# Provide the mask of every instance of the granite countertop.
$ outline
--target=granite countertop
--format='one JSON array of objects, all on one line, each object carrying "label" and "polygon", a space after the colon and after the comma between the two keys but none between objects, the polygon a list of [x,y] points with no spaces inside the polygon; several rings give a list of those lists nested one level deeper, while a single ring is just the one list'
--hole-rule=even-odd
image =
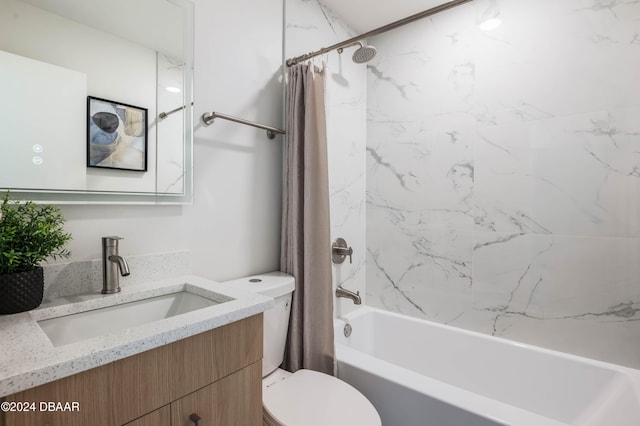
[{"label": "granite countertop", "polygon": [[[139,353],[261,313],[274,305],[271,298],[248,292],[224,284],[194,276],[183,276],[130,287],[122,287],[121,293],[105,295],[95,293],[57,298],[44,304],[36,310],[19,314],[0,316],[0,340],[2,347],[0,354],[0,397],[8,395],[103,365]],[[212,306],[135,327],[118,330],[96,337],[55,347],[37,323],[42,320],[177,292],[183,289],[218,302]]]}]

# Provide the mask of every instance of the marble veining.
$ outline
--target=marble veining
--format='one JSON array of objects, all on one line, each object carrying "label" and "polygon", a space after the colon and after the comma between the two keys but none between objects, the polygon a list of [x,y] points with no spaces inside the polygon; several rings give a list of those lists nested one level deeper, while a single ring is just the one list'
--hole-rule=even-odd
[{"label": "marble veining", "polygon": [[380,271],[391,286],[410,304],[424,315],[427,316],[427,313],[408,296],[402,289],[399,284],[404,278],[406,274],[412,269],[420,265],[411,265],[397,280],[397,281],[392,278],[378,262],[378,253],[368,250],[369,255],[370,255],[369,259],[373,262],[376,268]]},{"label": "marble veining", "polygon": [[636,0],[591,0],[591,5],[587,7],[576,9],[576,11],[588,11],[597,12],[606,11],[610,13],[614,17],[618,18],[618,14],[616,13],[616,9],[621,6],[625,5],[636,4],[640,3],[640,1]]},{"label": "marble veining", "polygon": [[[400,184],[404,189],[409,190],[406,184],[405,180],[406,176],[396,171],[391,163],[384,161],[382,157],[376,152],[376,150],[370,147],[367,147],[366,150],[371,157],[378,165],[387,169],[397,178]],[[415,177],[415,176],[408,172],[408,176]]]},{"label": "marble veining", "polygon": [[406,99],[407,97],[406,90],[405,92],[406,85],[400,83],[396,81],[390,76],[386,75],[379,69],[374,65],[367,65],[367,69],[374,75],[377,81],[386,82],[388,83],[397,89],[401,96],[401,97]]},{"label": "marble veining", "polygon": [[[367,303],[373,306],[546,347],[640,368],[640,225],[640,90],[636,81],[640,71],[640,0],[497,0],[490,3],[476,2],[372,38],[369,43],[378,47],[378,54],[367,66],[366,220],[366,248]],[[476,25],[489,6],[498,11],[503,24],[492,32],[482,32]]]}]

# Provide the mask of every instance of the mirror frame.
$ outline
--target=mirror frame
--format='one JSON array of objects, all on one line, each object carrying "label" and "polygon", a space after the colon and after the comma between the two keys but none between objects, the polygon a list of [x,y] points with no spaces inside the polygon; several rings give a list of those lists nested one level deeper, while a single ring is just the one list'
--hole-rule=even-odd
[{"label": "mirror frame", "polygon": [[183,176],[184,184],[184,190],[182,194],[153,193],[84,191],[38,190],[10,190],[11,198],[17,200],[30,200],[36,203],[69,204],[152,205],[181,205],[193,203],[193,85],[194,53],[194,4],[192,0],[166,0],[180,7],[184,12],[184,31],[183,36],[185,65],[183,74],[184,90],[184,115],[183,156],[184,172]]}]

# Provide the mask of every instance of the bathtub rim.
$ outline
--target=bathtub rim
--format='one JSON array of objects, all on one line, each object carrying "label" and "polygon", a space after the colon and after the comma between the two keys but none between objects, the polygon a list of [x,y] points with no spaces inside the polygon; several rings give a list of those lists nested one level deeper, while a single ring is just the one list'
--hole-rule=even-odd
[{"label": "bathtub rim", "polygon": [[[523,426],[551,426],[570,425],[561,421],[478,394],[415,372],[406,368],[378,358],[365,352],[350,347],[348,340],[343,334],[344,325],[369,313],[388,315],[399,319],[435,327],[441,330],[459,333],[492,342],[521,348],[549,356],[560,357],[572,362],[576,362],[611,371],[619,376],[614,383],[619,384],[623,381],[630,385],[634,393],[635,399],[640,405],[640,370],[562,352],[508,339],[405,315],[368,306],[364,306],[334,319],[334,326],[336,354],[339,376],[341,363],[347,364],[351,368],[369,373],[398,384],[465,411],[471,412],[494,422],[507,425],[516,424]],[[362,367],[362,365],[374,367],[370,369]],[[416,374],[420,377],[419,381],[414,378]],[[589,422],[584,424],[600,424]]]},{"label": "bathtub rim", "polygon": [[[615,370],[623,374],[628,375],[634,379],[634,382],[640,382],[640,369],[620,365],[582,356],[509,339],[436,322],[425,319],[417,318],[369,306],[361,306],[355,310],[334,319],[334,325],[335,343],[349,347],[347,343],[342,343],[346,337],[344,337],[342,330],[349,321],[346,320],[362,317],[368,313],[377,313],[417,323],[425,323],[441,330],[451,330],[464,335],[471,336],[492,342],[496,342],[525,349],[552,356],[558,356],[572,361],[590,364],[597,367]],[[636,383],[638,385],[635,390],[640,391],[640,383]]]}]

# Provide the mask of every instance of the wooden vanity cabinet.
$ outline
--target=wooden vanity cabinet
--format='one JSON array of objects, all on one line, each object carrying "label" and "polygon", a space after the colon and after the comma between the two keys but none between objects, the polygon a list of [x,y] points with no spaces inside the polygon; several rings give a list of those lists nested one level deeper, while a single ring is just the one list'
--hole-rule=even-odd
[{"label": "wooden vanity cabinet", "polygon": [[171,404],[171,426],[196,426],[195,422],[191,419],[191,415],[195,414],[202,419],[202,426],[216,425],[262,425],[262,400],[249,397],[246,392],[261,393],[262,384],[261,380],[262,366],[260,361],[180,399]]},{"label": "wooden vanity cabinet", "polygon": [[126,424],[126,426],[171,426],[171,412],[170,405],[167,405],[150,413],[144,416]]},{"label": "wooden vanity cabinet", "polygon": [[197,424],[189,419],[192,413],[202,418],[201,426],[258,426],[262,424],[261,360],[262,356],[262,313],[179,341],[65,378],[5,397],[8,402],[79,402],[79,411],[41,411],[0,414],[0,426],[121,426],[193,426]]}]

